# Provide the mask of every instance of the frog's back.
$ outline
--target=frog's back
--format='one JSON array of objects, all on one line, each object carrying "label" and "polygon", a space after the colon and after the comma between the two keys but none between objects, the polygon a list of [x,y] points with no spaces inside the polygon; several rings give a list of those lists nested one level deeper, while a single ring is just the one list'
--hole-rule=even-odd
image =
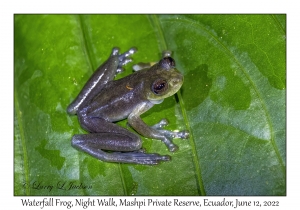
[{"label": "frog's back", "polygon": [[87,115],[96,117],[100,117],[112,122],[121,120],[127,118],[130,113],[134,110],[137,105],[141,103],[146,102],[146,100],[142,91],[143,87],[143,82],[141,82],[136,86],[134,88],[130,86],[128,82],[131,79],[125,77],[125,78],[118,80],[108,82],[106,86],[92,99],[84,109]]}]

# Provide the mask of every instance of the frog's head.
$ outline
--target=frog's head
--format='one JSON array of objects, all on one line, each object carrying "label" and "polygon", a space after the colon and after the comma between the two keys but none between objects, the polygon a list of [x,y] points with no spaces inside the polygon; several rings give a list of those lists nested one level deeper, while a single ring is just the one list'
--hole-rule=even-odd
[{"label": "frog's head", "polygon": [[147,97],[152,103],[157,104],[162,102],[164,98],[165,98],[169,97],[173,95],[179,90],[183,83],[183,76],[175,67],[175,61],[173,58],[169,57],[163,57],[157,64],[148,70],[152,71],[150,75],[149,76],[148,81],[150,85],[150,91],[148,91]]}]

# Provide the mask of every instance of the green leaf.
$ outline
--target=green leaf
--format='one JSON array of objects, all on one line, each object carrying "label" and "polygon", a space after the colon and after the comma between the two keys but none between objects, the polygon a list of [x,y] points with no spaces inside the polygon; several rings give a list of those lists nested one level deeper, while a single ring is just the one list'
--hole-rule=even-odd
[{"label": "green leaf", "polygon": [[[286,195],[286,118],[285,114],[286,80],[286,15],[15,15],[14,26],[14,97],[15,101],[14,176],[14,195]],[[167,118],[170,122],[166,129],[175,130],[187,129],[191,132],[189,140],[174,139],[180,150],[171,154],[162,142],[150,139],[143,139],[143,145],[147,151],[172,155],[172,161],[153,166],[110,163],[102,162],[71,147],[70,142],[72,135],[86,132],[80,127],[76,116],[69,116],[66,112],[66,107],[76,96],[95,69],[107,59],[113,46],[119,46],[122,52],[135,45],[139,51],[133,56],[134,62],[159,61],[162,50],[171,49],[178,68],[185,76],[184,85],[177,95],[169,98],[146,113],[142,117],[147,124],[157,123],[161,118]],[[126,72],[118,75],[117,79],[131,73],[132,63],[126,66]],[[126,126],[126,121],[121,121],[120,126]]]}]

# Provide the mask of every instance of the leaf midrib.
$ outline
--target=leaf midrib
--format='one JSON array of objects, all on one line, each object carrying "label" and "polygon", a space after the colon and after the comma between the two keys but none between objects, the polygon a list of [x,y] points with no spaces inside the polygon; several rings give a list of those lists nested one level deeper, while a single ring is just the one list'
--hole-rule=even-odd
[{"label": "leaf midrib", "polygon": [[[189,119],[185,108],[184,102],[181,94],[179,90],[177,93],[176,93],[179,99],[179,102],[182,113],[186,128],[189,132],[190,133],[189,137],[189,141],[190,143],[193,156],[193,163],[194,165],[196,178],[198,187],[196,188],[199,190],[199,194],[204,196],[206,193],[204,187],[201,171],[201,165],[200,167],[199,157],[197,153],[196,144],[193,135],[191,127],[189,123]],[[159,21],[157,17],[157,15],[150,15],[149,18],[157,34],[158,40],[159,38],[160,49],[163,50],[169,49],[167,46],[163,31]]]}]

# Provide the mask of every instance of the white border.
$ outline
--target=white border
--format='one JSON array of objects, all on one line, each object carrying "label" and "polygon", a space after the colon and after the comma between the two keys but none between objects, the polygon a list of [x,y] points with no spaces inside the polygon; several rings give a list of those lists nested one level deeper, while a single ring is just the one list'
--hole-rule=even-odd
[{"label": "white border", "polygon": [[[21,197],[13,197],[13,79],[13,14],[18,13],[198,13],[287,13],[287,127],[287,197],[242,197],[251,200],[280,200],[280,209],[299,206],[299,200],[298,196],[300,187],[299,182],[300,178],[299,155],[299,144],[300,140],[299,133],[299,112],[300,106],[299,99],[300,91],[299,86],[300,82],[299,52],[298,54],[300,36],[299,31],[299,6],[297,1],[269,0],[253,0],[249,1],[235,0],[216,0],[196,1],[186,0],[182,1],[158,0],[144,1],[146,0],[122,1],[109,0],[85,1],[73,1],[69,0],[65,1],[59,0],[45,1],[29,0],[25,1],[17,0],[12,1],[3,1],[0,3],[1,25],[0,41],[1,45],[0,55],[1,61],[0,80],[2,101],[1,106],[2,117],[1,122],[1,182],[0,186],[1,198],[0,205],[8,209],[19,209],[21,206]],[[184,197],[185,200],[206,199],[202,197]],[[214,200],[222,199],[219,197],[207,197]],[[74,197],[64,197],[61,199],[74,199]],[[235,197],[225,197],[229,199],[235,199]],[[81,207],[71,209],[83,209]]]}]

